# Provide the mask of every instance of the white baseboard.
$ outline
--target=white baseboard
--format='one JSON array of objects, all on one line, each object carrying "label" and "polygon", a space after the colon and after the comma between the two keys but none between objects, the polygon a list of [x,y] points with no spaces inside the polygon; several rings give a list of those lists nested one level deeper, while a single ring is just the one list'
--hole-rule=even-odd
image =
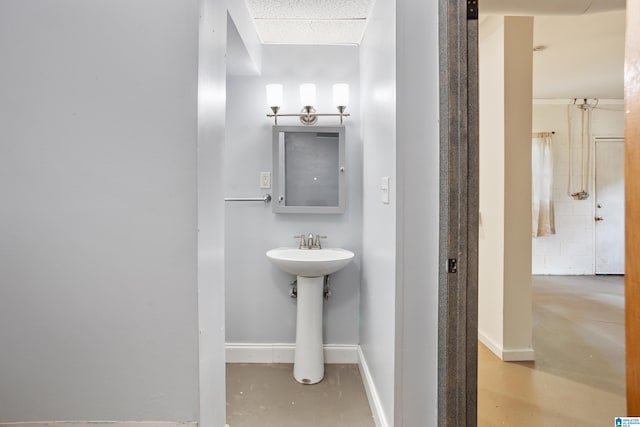
[{"label": "white baseboard", "polygon": [[486,334],[479,330],[478,333],[478,339],[491,351],[502,360],[507,362],[526,361],[535,361],[535,352],[533,348],[510,349],[506,349],[491,339]]},{"label": "white baseboard", "polygon": [[[284,343],[280,344],[264,343],[225,343],[226,363],[294,363],[295,344]],[[354,364],[358,363],[358,350],[359,346],[355,344],[326,344],[324,347],[324,353],[325,363],[330,364]]]},{"label": "white baseboard", "polygon": [[483,344],[492,352],[502,360],[502,347],[489,338],[484,332],[479,329],[478,332],[478,337],[479,341]]},{"label": "white baseboard", "polygon": [[365,389],[376,426],[377,427],[389,427],[386,417],[370,371],[367,364],[364,354],[359,345],[357,350],[358,358],[358,364]]},{"label": "white baseboard", "polygon": [[137,421],[127,421],[123,422],[119,421],[40,421],[38,422],[18,422],[0,423],[0,427],[197,427],[198,423],[194,421],[188,422],[167,422]]},{"label": "white baseboard", "polygon": [[533,348],[523,348],[521,349],[503,349],[503,355],[502,360],[507,362],[528,361],[535,361],[535,352]]}]

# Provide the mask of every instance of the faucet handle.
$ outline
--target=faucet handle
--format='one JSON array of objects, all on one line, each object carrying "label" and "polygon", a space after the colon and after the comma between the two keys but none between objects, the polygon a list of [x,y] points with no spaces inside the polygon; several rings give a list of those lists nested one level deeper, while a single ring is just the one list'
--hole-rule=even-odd
[{"label": "faucet handle", "polygon": [[318,234],[316,234],[315,239],[314,246],[318,248],[318,249],[322,249],[320,238],[325,239],[328,237]]},{"label": "faucet handle", "polygon": [[307,243],[306,238],[304,234],[302,234],[293,236],[295,238],[300,238],[299,250],[300,249],[302,249],[305,245],[306,247]]}]

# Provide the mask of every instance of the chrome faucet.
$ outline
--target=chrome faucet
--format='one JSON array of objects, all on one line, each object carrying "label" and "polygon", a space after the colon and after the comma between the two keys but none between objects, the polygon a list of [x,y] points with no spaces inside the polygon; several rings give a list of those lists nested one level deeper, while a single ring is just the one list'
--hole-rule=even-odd
[{"label": "chrome faucet", "polygon": [[294,238],[300,238],[299,246],[299,250],[304,248],[309,249],[322,249],[320,238],[325,238],[328,236],[323,236],[319,234],[314,235],[310,233],[307,237],[303,234],[295,235]]}]

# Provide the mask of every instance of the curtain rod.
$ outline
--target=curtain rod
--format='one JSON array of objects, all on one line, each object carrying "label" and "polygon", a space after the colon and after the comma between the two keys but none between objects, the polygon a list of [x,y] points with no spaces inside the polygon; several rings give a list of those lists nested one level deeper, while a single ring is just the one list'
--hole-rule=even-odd
[{"label": "curtain rod", "polygon": [[544,136],[540,134],[546,134],[551,133],[549,134],[555,135],[556,132],[554,131],[545,131],[541,132],[532,132],[532,136],[535,137],[542,137]]}]

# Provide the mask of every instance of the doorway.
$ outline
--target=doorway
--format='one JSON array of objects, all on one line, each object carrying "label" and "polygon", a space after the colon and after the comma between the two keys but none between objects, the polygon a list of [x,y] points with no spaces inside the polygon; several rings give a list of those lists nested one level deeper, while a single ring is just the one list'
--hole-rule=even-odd
[{"label": "doorway", "polygon": [[[558,86],[548,86],[549,91],[546,96],[537,95],[538,101],[534,107],[534,120],[533,131],[554,133],[553,142],[557,143],[555,153],[559,155],[554,158],[554,178],[558,185],[553,188],[554,200],[560,202],[557,206],[556,226],[562,230],[562,234],[538,238],[534,249],[538,249],[538,265],[545,266],[549,271],[553,268],[554,272],[544,274],[593,274],[593,266],[594,254],[593,250],[594,240],[593,224],[595,215],[592,213],[595,206],[594,197],[584,200],[572,200],[567,194],[567,179],[569,175],[564,164],[568,162],[569,145],[567,135],[567,101],[571,97],[566,95],[551,96],[551,89],[563,89]],[[605,105],[596,112],[603,121],[594,124],[594,131],[601,135],[621,135],[621,129],[615,128],[621,124],[622,108]],[[559,25],[560,17],[547,17],[539,20],[552,29],[561,28],[564,39],[568,38],[567,25]],[[573,271],[567,271],[569,263],[563,261],[580,260],[580,273],[574,267]],[[621,11],[608,15],[611,20],[615,19],[619,26],[624,15]],[[546,61],[547,53],[534,53],[534,62]],[[489,305],[492,314],[499,312],[496,308],[496,298]],[[485,229],[491,218],[486,218],[483,210],[481,220]],[[480,289],[480,301],[487,295],[484,289]],[[557,42],[549,45],[549,51],[560,46]],[[534,298],[542,298],[540,293],[534,288]],[[558,72],[550,82],[558,84]],[[539,317],[534,314],[533,323],[535,327]],[[551,329],[550,333],[545,338],[552,337],[555,330]],[[576,286],[577,292],[585,292],[583,288]],[[617,63],[620,69],[622,65],[622,56]],[[554,64],[560,63],[556,58],[551,58]],[[538,365],[538,352],[536,348],[536,365]],[[584,19],[598,19],[592,15]],[[620,94],[614,98],[622,98],[620,83]],[[570,303],[575,303],[569,298],[564,298]],[[497,365],[514,367],[503,363]],[[544,41],[549,44],[550,37]],[[606,29],[610,30],[608,23]],[[481,367],[480,372],[486,367]],[[495,253],[489,256],[495,257]],[[543,304],[539,305],[544,309]]]}]

